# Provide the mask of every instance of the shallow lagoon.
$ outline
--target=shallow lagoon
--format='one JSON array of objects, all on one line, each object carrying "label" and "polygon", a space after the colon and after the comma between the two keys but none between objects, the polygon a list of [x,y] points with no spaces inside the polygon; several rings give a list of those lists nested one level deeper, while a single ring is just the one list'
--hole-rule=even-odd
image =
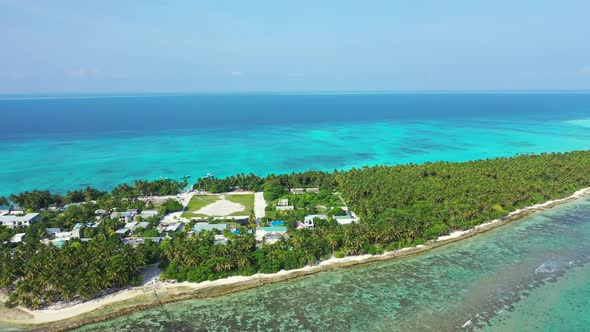
[{"label": "shallow lagoon", "polygon": [[421,163],[427,161],[462,161],[520,154],[588,149],[590,145],[590,94],[561,93],[453,94],[415,94],[246,94],[118,97],[98,96],[86,98],[69,97],[45,99],[26,99],[0,98],[0,118],[9,123],[0,130],[0,196],[32,189],[47,189],[60,193],[90,185],[109,190],[117,184],[138,179],[176,178],[186,175],[196,177],[211,173],[224,177],[239,172],[265,174],[313,169],[330,170],[381,164]]}]

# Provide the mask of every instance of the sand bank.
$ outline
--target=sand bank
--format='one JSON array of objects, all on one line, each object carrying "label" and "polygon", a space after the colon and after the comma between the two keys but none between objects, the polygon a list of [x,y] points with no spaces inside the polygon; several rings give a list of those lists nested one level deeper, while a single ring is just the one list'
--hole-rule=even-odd
[{"label": "sand bank", "polygon": [[63,331],[83,325],[120,316],[166,303],[196,298],[204,298],[223,295],[260,286],[265,284],[284,281],[306,275],[372,262],[381,261],[423,252],[447,244],[467,238],[523,217],[535,211],[547,209],[556,205],[572,201],[590,193],[590,188],[584,188],[565,198],[550,201],[517,210],[500,219],[493,220],[468,230],[456,231],[423,245],[387,252],[381,255],[368,255],[350,256],[339,259],[333,257],[316,265],[288,271],[283,270],[273,274],[257,274],[250,276],[236,276],[217,280],[198,283],[176,283],[153,280],[143,286],[126,289],[97,299],[73,305],[66,308],[39,310],[30,310],[21,308],[4,311],[0,321],[22,325],[30,325],[32,330],[55,331]]}]

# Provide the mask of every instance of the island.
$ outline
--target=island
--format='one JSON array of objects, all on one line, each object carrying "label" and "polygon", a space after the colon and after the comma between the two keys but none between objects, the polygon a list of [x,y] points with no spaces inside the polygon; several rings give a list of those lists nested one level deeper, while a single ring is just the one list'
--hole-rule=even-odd
[{"label": "island", "polygon": [[519,218],[538,209],[544,209],[585,195],[590,185],[590,150],[459,162],[441,162],[392,166],[378,166],[332,172],[312,171],[288,174],[272,174],[262,177],[250,173],[223,178],[204,176],[191,185],[169,179],[122,184],[107,192],[90,187],[61,194],[40,190],[0,197],[0,281],[2,306],[1,321],[43,329],[61,330],[139,310],[163,303],[191,298],[216,296],[326,270],[417,253],[467,237]]}]

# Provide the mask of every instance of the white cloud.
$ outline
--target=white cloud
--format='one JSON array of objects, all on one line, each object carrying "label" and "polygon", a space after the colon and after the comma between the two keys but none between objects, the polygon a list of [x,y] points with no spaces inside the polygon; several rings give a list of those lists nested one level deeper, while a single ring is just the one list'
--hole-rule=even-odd
[{"label": "white cloud", "polygon": [[68,76],[72,78],[83,79],[90,79],[101,78],[105,76],[101,69],[95,68],[87,68],[81,67],[79,68],[73,69],[73,70],[69,72]]},{"label": "white cloud", "polygon": [[580,74],[587,76],[590,76],[590,66],[587,66],[580,68]]},{"label": "white cloud", "polygon": [[230,73],[231,76],[236,77],[241,77],[245,75],[246,74],[240,71],[234,71]]}]

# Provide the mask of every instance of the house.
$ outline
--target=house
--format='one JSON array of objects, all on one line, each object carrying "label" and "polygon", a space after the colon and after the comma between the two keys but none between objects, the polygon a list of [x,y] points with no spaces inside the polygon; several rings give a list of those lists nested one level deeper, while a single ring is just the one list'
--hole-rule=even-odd
[{"label": "house", "polygon": [[76,228],[78,229],[73,229],[71,232],[71,238],[82,238],[83,236],[83,229],[81,228]]},{"label": "house", "polygon": [[148,218],[153,217],[158,215],[158,211],[154,210],[143,210],[137,217],[141,217],[142,220],[144,220]]},{"label": "house", "polygon": [[198,233],[202,231],[214,231],[214,230],[218,231],[222,231],[226,229],[227,228],[227,224],[218,224],[200,223],[196,223],[193,228],[194,233]]},{"label": "house", "polygon": [[3,215],[10,214],[12,210],[12,206],[8,205],[4,206],[0,206],[0,215]]},{"label": "house", "polygon": [[130,229],[126,228],[119,228],[115,233],[117,236],[122,237],[127,237],[130,233],[131,232]]},{"label": "house", "polygon": [[256,233],[256,237],[257,241],[262,242],[264,241],[268,243],[273,243],[283,238],[288,238],[287,231],[287,227],[281,226],[272,226],[270,227],[263,227],[258,229]]},{"label": "house", "polygon": [[294,206],[290,205],[289,204],[289,200],[287,199],[279,199],[277,203],[276,204],[276,210],[279,211],[283,211],[294,210]]},{"label": "house", "polygon": [[9,242],[14,243],[19,243],[23,241],[25,234],[26,233],[18,233],[14,235],[9,239]]},{"label": "house", "polygon": [[349,224],[353,222],[358,222],[358,219],[350,215],[346,215],[342,216],[334,216],[334,218],[338,223],[342,225]]},{"label": "house", "polygon": [[134,247],[135,247],[141,243],[143,243],[142,239],[132,238],[122,238],[121,241],[122,244],[128,244]]},{"label": "house", "polygon": [[312,188],[291,188],[290,190],[292,194],[296,194],[313,193],[319,193],[320,189],[316,187]]},{"label": "house", "polygon": [[129,229],[131,231],[133,230],[138,223],[139,222],[128,222],[128,224],[127,222],[123,228]]},{"label": "house", "polygon": [[21,208],[17,207],[13,207],[11,212],[10,213],[10,214],[15,215],[23,215],[25,214],[25,210]]},{"label": "house", "polygon": [[45,228],[45,230],[47,234],[50,238],[55,238],[55,236],[56,234],[61,232],[61,229],[59,228]]},{"label": "house", "polygon": [[149,225],[149,223],[147,222],[138,222],[132,230],[133,231],[135,231],[139,229],[144,229],[148,227]]},{"label": "house", "polygon": [[8,227],[13,229],[19,227],[27,227],[32,224],[41,220],[41,217],[39,213],[29,213],[23,216],[7,215],[0,215],[0,225],[4,225]]},{"label": "house", "polygon": [[161,237],[150,237],[146,238],[135,238],[121,239],[121,243],[126,244],[128,244],[135,247],[139,245],[140,244],[144,244],[148,241],[154,242],[154,243],[158,244],[165,238]]},{"label": "house", "polygon": [[132,232],[133,232],[138,229],[144,229],[148,227],[150,223],[146,222],[129,222],[131,223],[126,223],[124,227],[122,227],[128,229]]},{"label": "house", "polygon": [[305,189],[303,188],[291,188],[290,191],[292,194],[303,194],[305,193]]},{"label": "house", "polygon": [[59,232],[54,234],[54,238],[57,240],[69,240],[71,237],[72,233],[70,232]]},{"label": "house", "polygon": [[95,211],[95,215],[97,216],[101,216],[106,214],[107,212],[107,211],[103,209],[99,209]]},{"label": "house", "polygon": [[328,220],[328,216],[326,215],[309,215],[304,217],[304,221],[303,224],[305,227],[312,228],[315,226],[314,223],[314,219]]},{"label": "house", "polygon": [[127,223],[132,221],[137,213],[136,211],[138,211],[135,209],[131,209],[125,212],[115,212],[111,213],[110,218],[113,219],[118,219],[122,222],[123,222]]},{"label": "house", "polygon": [[161,243],[163,241],[164,237],[149,237],[145,238],[141,238],[144,240],[144,244],[146,241],[150,241],[157,244]]},{"label": "house", "polygon": [[184,224],[182,223],[174,223],[176,224],[171,224],[164,229],[165,232],[175,232],[183,230],[184,226]]}]

